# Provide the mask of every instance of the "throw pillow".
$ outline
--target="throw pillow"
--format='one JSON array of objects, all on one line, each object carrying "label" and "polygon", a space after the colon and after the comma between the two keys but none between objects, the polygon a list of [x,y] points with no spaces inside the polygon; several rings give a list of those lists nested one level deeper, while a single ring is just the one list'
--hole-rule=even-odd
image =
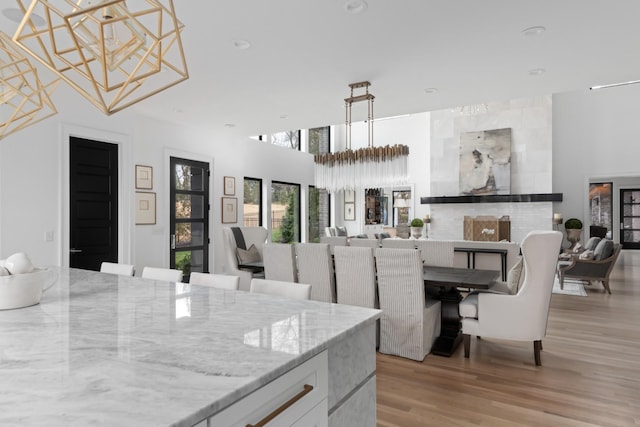
[{"label": "throw pillow", "polygon": [[507,286],[510,293],[514,295],[518,292],[521,282],[524,277],[523,271],[524,267],[523,258],[521,257],[517,263],[510,269],[507,275]]},{"label": "throw pillow", "polygon": [[587,242],[584,247],[585,251],[587,250],[594,251],[601,239],[600,237],[594,236],[595,237],[591,237]]},{"label": "throw pillow", "polygon": [[260,253],[253,243],[247,250],[242,250],[244,249],[237,248],[237,252],[238,264],[246,264],[260,261],[261,259]]},{"label": "throw pillow", "polygon": [[594,259],[594,251],[592,250],[585,250],[584,252],[579,255],[579,259],[584,260],[590,260]]},{"label": "throw pillow", "polygon": [[346,228],[347,227],[337,227],[336,230],[336,236],[348,236],[348,234]]},{"label": "throw pillow", "polygon": [[594,260],[602,260],[610,257],[613,253],[614,244],[613,241],[606,239],[602,239],[595,248],[594,253]]}]

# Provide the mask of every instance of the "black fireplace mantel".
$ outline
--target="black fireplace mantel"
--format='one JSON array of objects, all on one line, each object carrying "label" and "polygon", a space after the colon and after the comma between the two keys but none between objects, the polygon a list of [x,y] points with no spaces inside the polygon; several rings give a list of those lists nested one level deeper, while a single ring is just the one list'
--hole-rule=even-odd
[{"label": "black fireplace mantel", "polygon": [[563,193],[538,193],[536,194],[520,194],[498,195],[475,195],[453,196],[425,197],[420,197],[421,204],[443,204],[466,203],[502,203],[525,202],[561,202],[563,199]]}]

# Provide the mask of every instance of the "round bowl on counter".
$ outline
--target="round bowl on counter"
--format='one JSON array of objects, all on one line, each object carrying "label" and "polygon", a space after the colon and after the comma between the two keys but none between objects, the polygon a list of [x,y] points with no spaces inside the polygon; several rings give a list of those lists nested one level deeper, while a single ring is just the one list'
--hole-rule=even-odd
[{"label": "round bowl on counter", "polygon": [[12,275],[0,276],[0,310],[4,310],[20,308],[34,305],[39,303],[44,289],[52,283],[55,277],[52,271],[45,268],[35,268],[32,272]]}]

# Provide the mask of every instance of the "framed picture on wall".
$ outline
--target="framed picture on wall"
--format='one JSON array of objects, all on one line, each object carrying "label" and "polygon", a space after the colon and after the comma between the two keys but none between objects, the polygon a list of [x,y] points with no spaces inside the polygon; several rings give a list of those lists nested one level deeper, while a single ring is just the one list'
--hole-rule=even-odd
[{"label": "framed picture on wall", "polygon": [[235,195],[235,177],[225,176],[224,179],[224,195],[229,195],[231,196]]},{"label": "framed picture on wall", "polygon": [[355,203],[345,203],[344,206],[344,220],[347,221],[355,221]]},{"label": "framed picture on wall", "polygon": [[345,190],[344,193],[344,202],[347,203],[354,203],[355,201],[355,191],[353,190]]},{"label": "framed picture on wall", "polygon": [[221,197],[222,201],[221,206],[222,212],[221,216],[222,220],[222,223],[237,223],[237,197]]},{"label": "framed picture on wall", "polygon": [[136,192],[135,220],[136,225],[147,225],[156,224],[156,193],[152,192]]},{"label": "framed picture on wall", "polygon": [[149,189],[149,190],[153,188],[153,168],[150,166],[136,165],[135,170],[135,188],[138,189]]}]

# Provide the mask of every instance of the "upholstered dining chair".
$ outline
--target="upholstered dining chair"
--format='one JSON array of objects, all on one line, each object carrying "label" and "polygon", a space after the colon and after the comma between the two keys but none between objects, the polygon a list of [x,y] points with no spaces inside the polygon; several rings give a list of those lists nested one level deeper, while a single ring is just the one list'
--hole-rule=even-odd
[{"label": "upholstered dining chair", "polygon": [[268,243],[263,246],[263,258],[265,279],[293,282],[297,282],[297,269],[295,255],[295,249],[292,244],[284,243]]},{"label": "upholstered dining chair", "polygon": [[376,275],[374,253],[374,249],[363,247],[339,246],[334,249],[334,260],[336,283],[337,303],[372,308],[377,308],[376,283]]},{"label": "upholstered dining chair", "polygon": [[454,241],[421,239],[415,240],[415,244],[421,255],[424,265],[433,266],[452,267],[454,263]]},{"label": "upholstered dining chair", "polygon": [[332,255],[334,252],[334,248],[337,246],[347,246],[348,244],[348,237],[346,236],[333,236],[329,237],[325,236],[320,236],[320,243],[325,243],[329,245],[331,253]]},{"label": "upholstered dining chair", "polygon": [[127,264],[116,263],[108,262],[101,262],[100,272],[128,276],[134,276],[135,270],[133,265]]},{"label": "upholstered dining chair", "polygon": [[382,239],[381,244],[382,248],[387,248],[408,249],[415,249],[415,239],[402,239],[398,238],[398,239],[389,238],[387,239]]},{"label": "upholstered dining chair", "polygon": [[254,278],[251,282],[250,287],[250,292],[255,293],[260,293],[273,295],[296,299],[301,299],[306,300],[310,299],[311,291],[311,285],[289,282]]},{"label": "upholstered dining chair", "polygon": [[189,280],[189,283],[192,284],[228,290],[238,290],[239,286],[239,277],[237,276],[217,274],[195,272],[191,272]]},{"label": "upholstered dining chair", "polygon": [[329,245],[324,243],[296,243],[295,248],[297,258],[298,278],[298,282],[308,284],[312,286],[311,293],[311,299],[314,300],[328,302],[336,302],[336,295],[334,269],[330,251]]},{"label": "upholstered dining chair", "polygon": [[164,268],[148,267],[144,267],[142,273],[141,277],[146,279],[159,280],[169,281],[174,282],[181,282],[183,279],[183,274],[182,270]]},{"label": "upholstered dining chair", "polygon": [[470,335],[481,337],[533,342],[535,363],[541,365],[540,352],[542,348],[542,340],[546,333],[549,308],[558,255],[563,237],[559,231],[532,231],[524,239],[521,245],[524,268],[524,278],[516,294],[480,293],[469,294],[459,305],[459,311],[462,318],[462,328],[465,358],[468,358],[470,353]]},{"label": "upholstered dining chair", "polygon": [[378,282],[379,303],[382,314],[380,321],[380,353],[395,355],[415,360],[422,361],[429,352],[436,339],[440,334],[441,316],[441,302],[430,298],[425,292],[423,276],[423,266],[419,252],[413,249],[379,248],[375,252]]},{"label": "upholstered dining chair", "polygon": [[[255,256],[257,259],[262,260],[262,248],[268,236],[268,231],[263,227],[233,227],[225,227],[223,230],[223,236],[226,258],[226,262],[225,273],[240,277],[239,290],[249,291],[251,279],[254,277],[259,277],[262,273],[252,269],[244,269],[239,267],[239,255],[247,257]],[[240,248],[240,252],[235,234],[239,234],[237,238],[242,240],[243,245],[245,249]],[[253,245],[254,249],[250,249]]]},{"label": "upholstered dining chair", "polygon": [[379,248],[380,246],[380,240],[378,239],[366,238],[351,238],[349,245],[353,247],[358,247]]}]

